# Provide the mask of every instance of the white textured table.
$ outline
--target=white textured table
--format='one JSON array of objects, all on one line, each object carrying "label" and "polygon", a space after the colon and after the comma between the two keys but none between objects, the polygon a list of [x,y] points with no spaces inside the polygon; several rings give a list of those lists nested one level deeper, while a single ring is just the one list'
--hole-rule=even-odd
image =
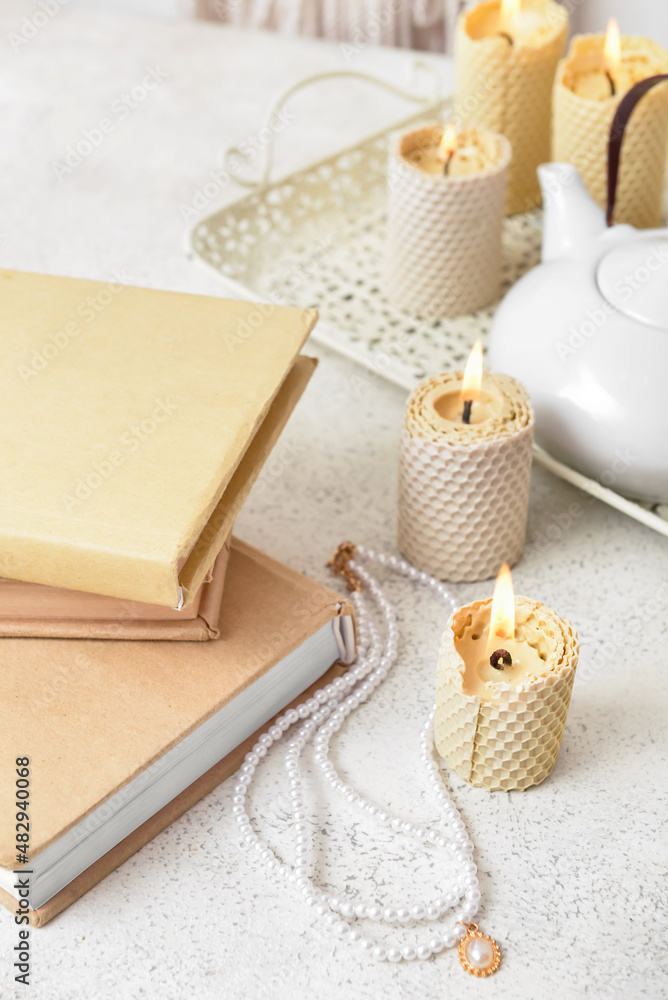
[{"label": "white textured table", "polygon": [[[33,986],[14,988],[11,967],[15,928],[8,914],[0,913],[0,997],[44,1000],[150,998],[220,1000],[384,998],[395,1000],[489,997],[495,1000],[625,1000],[668,996],[665,883],[667,661],[668,546],[665,540],[535,468],[527,550],[514,575],[518,591],[540,598],[578,624],[583,652],[561,754],[551,779],[527,793],[488,794],[454,781],[453,789],[475,843],[483,897],[480,923],[503,944],[504,963],[497,977],[483,983],[465,975],[452,951],[421,965],[378,966],[352,946],[331,940],[295,895],[236,845],[229,780],[53,923],[33,935]],[[290,80],[325,67],[350,65],[339,47],[235,33],[212,26],[84,15],[67,6],[14,53],[6,37],[33,7],[6,1],[2,4],[0,265],[94,278],[114,277],[156,287],[222,294],[222,285],[184,258],[181,206],[190,204],[217,165],[218,149],[256,133],[267,99]],[[239,522],[240,534],[277,557],[324,580],[323,563],[338,540],[348,537],[393,551],[398,429],[404,402],[401,392],[377,380],[360,391],[351,364],[323,353],[321,365],[265,475],[271,486],[252,497]],[[413,818],[437,818],[418,767],[417,731],[431,701],[435,651],[445,617],[436,603],[399,582],[391,590],[402,611],[402,662],[370,705],[362,708],[334,745],[339,765],[361,788]],[[440,874],[401,840],[379,861],[386,837],[311,786],[323,836],[322,878],[334,888],[349,883],[368,895],[376,878],[384,900],[431,892]],[[283,172],[351,140],[396,115],[396,105],[359,86],[351,105],[330,84],[295,103],[296,118],[279,138],[279,169]],[[255,798],[262,828],[279,849],[283,846],[287,799],[278,763],[266,769]],[[58,178],[52,164],[107,116],[114,129],[72,172]],[[406,54],[366,50],[352,63],[400,79]],[[116,103],[152,69],[167,77],[122,118]],[[489,595],[490,584],[460,587],[463,599]],[[627,642],[625,624],[641,619],[641,638]]]}]

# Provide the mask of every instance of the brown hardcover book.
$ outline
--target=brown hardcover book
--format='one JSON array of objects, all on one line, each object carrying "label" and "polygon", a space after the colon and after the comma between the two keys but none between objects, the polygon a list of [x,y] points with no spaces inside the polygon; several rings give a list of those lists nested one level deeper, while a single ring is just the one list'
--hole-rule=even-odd
[{"label": "brown hardcover book", "polygon": [[238,767],[257,734],[275,714],[303,696],[302,691],[327,683],[323,676],[340,657],[348,661],[353,657],[352,608],[345,598],[233,538],[219,626],[222,638],[207,643],[111,642],[92,640],[8,639],[0,640],[0,726],[3,748],[0,767],[0,902],[14,913],[18,904],[12,889],[17,861],[16,838],[16,758],[29,757],[29,865],[31,884],[31,924],[40,927],[122,863]]},{"label": "brown hardcover book", "polygon": [[94,638],[128,640],[180,640],[201,641],[220,637],[218,623],[230,548],[229,538],[218,555],[210,573],[191,603],[180,610],[39,585],[0,578],[0,637]]}]

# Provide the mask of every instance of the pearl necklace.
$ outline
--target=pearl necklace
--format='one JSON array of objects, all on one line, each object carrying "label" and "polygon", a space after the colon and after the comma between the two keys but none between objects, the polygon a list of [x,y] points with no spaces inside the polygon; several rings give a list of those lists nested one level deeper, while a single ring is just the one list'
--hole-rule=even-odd
[{"label": "pearl necklace", "polygon": [[[294,884],[304,899],[337,938],[352,941],[378,961],[396,962],[426,959],[458,944],[463,967],[478,977],[494,973],[500,964],[499,946],[472,923],[481,899],[471,843],[459,812],[442,781],[433,753],[433,707],[420,733],[421,757],[448,831],[411,823],[366,800],[340,777],[329,757],[329,742],[349,715],[381,685],[397,658],[399,633],[395,612],[377,582],[360,561],[374,562],[434,590],[444,601],[450,613],[460,603],[442,582],[396,558],[345,542],[329,565],[347,580],[356,614],[357,656],[354,667],[302,703],[282,714],[246,755],[234,787],[233,808],[244,847],[256,850],[268,868]],[[351,902],[319,890],[310,874],[311,837],[307,826],[300,762],[301,752],[313,737],[315,761],[329,786],[349,803],[382,825],[426,845],[450,851],[460,872],[448,890],[427,904],[415,901],[397,907]],[[302,724],[288,744],[284,760],[291,801],[296,860],[294,867],[282,862],[253,829],[245,804],[257,767],[272,745],[297,723]],[[362,919],[391,925],[407,923],[432,923],[455,910],[445,930],[433,931],[419,943],[382,945],[350,923]],[[384,622],[385,638],[381,637],[360,590],[364,587]]]}]

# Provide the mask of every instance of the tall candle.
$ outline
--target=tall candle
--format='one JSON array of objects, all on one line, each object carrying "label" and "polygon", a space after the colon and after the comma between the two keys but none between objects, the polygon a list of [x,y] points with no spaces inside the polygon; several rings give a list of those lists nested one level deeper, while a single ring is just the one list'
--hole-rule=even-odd
[{"label": "tall candle", "polygon": [[397,307],[418,316],[436,318],[472,312],[489,304],[497,298],[500,292],[503,209],[510,148],[506,138],[478,128],[446,133],[442,124],[433,123],[400,135],[391,153],[388,175],[388,228],[385,282],[389,299]]},{"label": "tall candle", "polygon": [[[572,163],[577,167],[590,193],[602,208],[606,206],[608,140],[612,121],[618,105],[626,92],[639,80],[668,71],[668,51],[648,39],[639,37],[622,37],[617,52],[614,45],[615,27],[608,29],[608,35],[580,35],[573,38],[566,58],[559,65],[554,83],[552,157],[555,161]],[[668,138],[668,84],[662,84],[650,91],[637,106],[625,131],[617,190],[615,220],[640,227],[657,227],[661,221]]]},{"label": "tall candle", "polygon": [[[502,561],[514,565],[522,553],[525,539],[533,438],[533,415],[527,394],[520,383],[506,375],[482,373],[481,355],[474,351],[465,372],[446,372],[419,385],[408,400],[401,437],[399,471],[398,543],[401,551],[415,566],[440,578],[455,581],[472,581],[493,577]],[[466,378],[479,357],[480,378],[476,385]]]},{"label": "tall candle", "polygon": [[573,626],[539,601],[513,595],[509,572],[505,566],[499,575],[494,600],[477,601],[456,611],[448,623],[440,647],[436,685],[435,741],[439,753],[456,773],[470,784],[490,790],[523,789],[543,781],[554,767],[561,744],[578,660],[579,644]]},{"label": "tall candle", "polygon": [[551,0],[486,0],[459,15],[455,36],[456,86],[455,110],[457,118],[465,125],[474,122],[507,136],[512,146],[506,202],[507,215],[522,212],[538,206],[541,199],[536,173],[537,166],[550,159],[550,126],[552,86],[557,65],[565,47],[568,30],[568,15],[565,8]]}]

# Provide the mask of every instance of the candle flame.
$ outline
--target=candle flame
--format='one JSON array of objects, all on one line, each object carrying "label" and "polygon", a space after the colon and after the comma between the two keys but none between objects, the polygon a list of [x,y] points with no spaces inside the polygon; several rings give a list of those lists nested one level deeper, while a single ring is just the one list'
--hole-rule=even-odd
[{"label": "candle flame", "polygon": [[620,67],[621,59],[621,41],[619,28],[617,20],[612,16],[609,20],[604,45],[604,59],[605,67],[609,73],[613,76],[617,73]]},{"label": "candle flame", "polygon": [[442,160],[444,160],[457,149],[457,136],[455,128],[452,123],[448,123],[446,126],[439,144],[439,148]]},{"label": "candle flame", "polygon": [[515,635],[515,608],[513,584],[509,566],[504,563],[498,574],[494,590],[490,626],[490,643],[495,644],[498,638],[507,639],[513,639]]},{"label": "candle flame", "polygon": [[500,12],[499,19],[501,28],[507,30],[519,15],[521,11],[521,0],[501,0]]},{"label": "candle flame", "polygon": [[479,398],[480,394],[483,370],[483,360],[482,345],[480,340],[478,340],[471,351],[465,368],[461,392],[460,396],[462,403],[469,400],[475,401]]}]

